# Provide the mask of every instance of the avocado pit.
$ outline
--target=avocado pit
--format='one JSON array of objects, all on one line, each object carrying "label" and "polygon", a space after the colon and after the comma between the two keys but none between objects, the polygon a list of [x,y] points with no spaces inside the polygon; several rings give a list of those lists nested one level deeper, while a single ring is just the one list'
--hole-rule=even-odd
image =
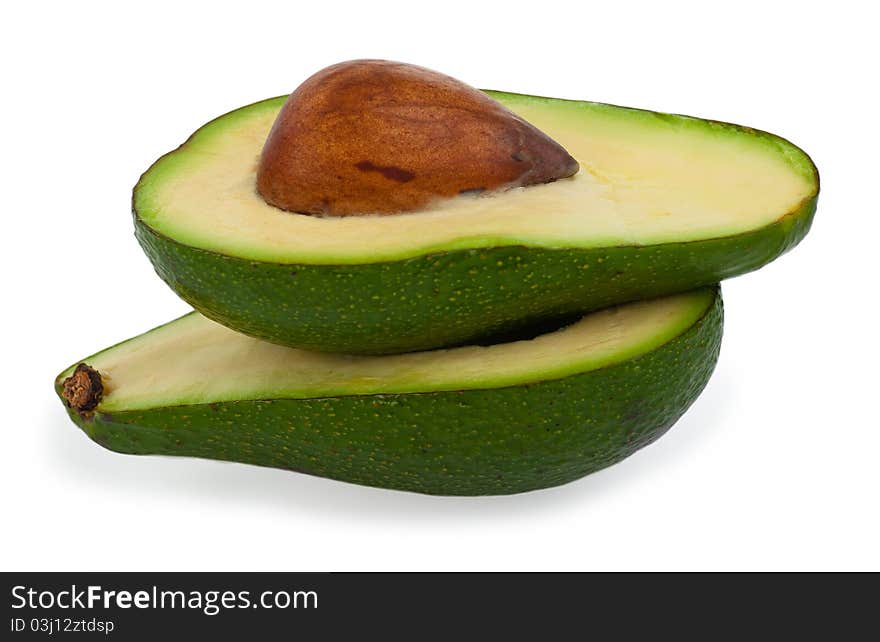
[{"label": "avocado pit", "polygon": [[440,199],[551,182],[574,175],[580,169],[576,160],[558,143],[486,94],[458,80],[418,66],[382,60],[356,60],[333,65],[311,76],[289,96],[266,139],[257,171],[257,191],[266,202],[283,210],[312,215],[337,216],[402,213],[419,210]]}]

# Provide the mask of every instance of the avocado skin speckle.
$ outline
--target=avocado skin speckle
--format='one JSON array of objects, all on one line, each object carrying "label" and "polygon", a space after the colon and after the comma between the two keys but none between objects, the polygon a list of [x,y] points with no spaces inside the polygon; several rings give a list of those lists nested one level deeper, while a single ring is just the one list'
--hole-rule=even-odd
[{"label": "avocado skin speckle", "polygon": [[347,265],[283,264],[246,260],[184,245],[153,230],[135,215],[136,236],[161,278],[198,312],[230,328],[271,342],[320,351],[359,354],[383,354],[426,350],[478,340],[482,337],[511,332],[541,320],[694,289],[759,268],[797,244],[808,231],[817,205],[814,197],[792,213],[755,232],[701,241],[588,249],[552,249],[518,246],[452,251],[398,261]]},{"label": "avocado skin speckle", "polygon": [[706,385],[717,361],[724,322],[720,291],[704,316],[684,333],[645,355],[608,367],[560,379],[504,388],[445,392],[238,401],[100,413],[85,418],[68,408],[69,415],[92,440],[114,451],[133,454],[157,454],[208,458],[281,468],[366,485],[440,495],[485,495],[517,493],[564,484],[616,463],[658,438],[682,415]]}]

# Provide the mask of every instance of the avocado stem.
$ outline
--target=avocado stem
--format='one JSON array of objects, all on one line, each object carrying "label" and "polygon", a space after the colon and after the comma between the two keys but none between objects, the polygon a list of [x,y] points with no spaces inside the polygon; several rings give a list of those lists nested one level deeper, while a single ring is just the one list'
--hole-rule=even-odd
[{"label": "avocado stem", "polygon": [[93,410],[101,400],[104,390],[102,378],[99,372],[84,363],[79,363],[71,376],[67,377],[62,383],[62,396],[68,407],[72,408],[81,413]]}]

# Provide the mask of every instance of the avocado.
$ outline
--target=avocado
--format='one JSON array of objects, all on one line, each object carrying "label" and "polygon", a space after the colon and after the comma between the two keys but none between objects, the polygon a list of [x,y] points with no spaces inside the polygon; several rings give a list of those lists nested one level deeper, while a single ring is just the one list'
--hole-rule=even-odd
[{"label": "avocado", "polygon": [[275,98],[238,109],[203,126],[183,146],[159,159],[138,181],[133,198],[136,235],[159,275],[184,299],[204,315],[235,330],[276,343],[324,351],[372,354],[403,352],[455,345],[527,326],[537,321],[702,287],[760,267],[796,245],[808,231],[818,200],[818,174],[807,154],[775,135],[735,125],[588,102],[487,92],[493,98],[561,144],[581,166],[572,177],[483,196],[461,195],[416,212],[382,216],[321,217],[292,213],[266,204],[255,188],[261,149],[286,97]]},{"label": "avocado", "polygon": [[90,357],[60,374],[55,386],[72,419],[96,442],[117,452],[201,457],[282,468],[362,484],[433,494],[474,495],[515,493],[563,484],[621,460],[661,436],[691,404],[708,381],[716,361],[722,333],[722,301],[717,287],[604,309],[535,336],[523,335],[508,342],[388,356],[359,356],[312,352],[268,343],[234,332],[195,312]]}]

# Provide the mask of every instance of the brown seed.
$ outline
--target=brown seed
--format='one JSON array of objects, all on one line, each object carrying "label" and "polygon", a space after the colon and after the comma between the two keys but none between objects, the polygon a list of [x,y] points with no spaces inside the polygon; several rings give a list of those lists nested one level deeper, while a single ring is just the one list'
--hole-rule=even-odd
[{"label": "brown seed", "polygon": [[579,164],[554,140],[482,92],[445,75],[414,65],[378,60],[357,60],[337,64],[316,73],[294,91],[283,106],[264,145],[257,175],[257,189],[267,203],[288,211],[318,215],[391,214],[418,210],[442,198],[549,182],[576,174]]}]

